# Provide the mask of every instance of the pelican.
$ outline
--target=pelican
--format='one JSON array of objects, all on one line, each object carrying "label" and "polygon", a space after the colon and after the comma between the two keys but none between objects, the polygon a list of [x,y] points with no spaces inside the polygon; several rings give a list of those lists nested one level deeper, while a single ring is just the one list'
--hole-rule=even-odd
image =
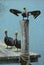
[{"label": "pelican", "polygon": [[14,46],[14,43],[13,38],[9,37],[8,38],[7,31],[8,33],[7,29],[4,31],[5,33],[4,41],[7,46],[8,49],[8,46],[12,46],[10,47]]},{"label": "pelican", "polygon": [[18,40],[17,38],[18,32],[16,30],[15,35],[15,37],[14,42],[15,46],[17,49],[18,52],[18,49],[21,49],[21,40]]},{"label": "pelican", "polygon": [[30,15],[33,15],[34,18],[37,18],[40,14],[41,13],[40,10],[30,11],[28,13],[26,7],[23,8],[24,11],[23,12],[15,9],[10,9],[9,11],[17,16],[20,16],[17,14],[21,14],[23,16],[23,20],[25,17],[28,19]]}]

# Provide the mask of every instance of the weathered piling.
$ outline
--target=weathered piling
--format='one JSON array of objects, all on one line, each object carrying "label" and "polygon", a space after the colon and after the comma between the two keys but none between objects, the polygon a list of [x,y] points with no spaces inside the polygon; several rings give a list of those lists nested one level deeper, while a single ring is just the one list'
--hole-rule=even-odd
[{"label": "weathered piling", "polygon": [[[27,63],[29,59],[29,65],[30,65],[30,61],[29,48],[29,20],[25,19],[20,21],[21,33],[21,61],[22,59],[21,65],[25,65],[27,64]],[[24,57],[25,63],[23,60]],[[25,64],[23,64],[23,63],[24,63]]]}]

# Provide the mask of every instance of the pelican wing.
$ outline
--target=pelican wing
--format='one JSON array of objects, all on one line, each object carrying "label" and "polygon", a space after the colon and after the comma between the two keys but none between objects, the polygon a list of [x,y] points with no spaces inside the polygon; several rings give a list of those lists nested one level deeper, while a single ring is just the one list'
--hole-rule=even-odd
[{"label": "pelican wing", "polygon": [[35,18],[39,16],[41,12],[39,10],[37,10],[35,11],[27,12],[32,14],[31,15],[35,16],[33,17]]},{"label": "pelican wing", "polygon": [[17,17],[19,13],[23,13],[21,11],[14,9],[10,9],[10,12],[16,15]]}]

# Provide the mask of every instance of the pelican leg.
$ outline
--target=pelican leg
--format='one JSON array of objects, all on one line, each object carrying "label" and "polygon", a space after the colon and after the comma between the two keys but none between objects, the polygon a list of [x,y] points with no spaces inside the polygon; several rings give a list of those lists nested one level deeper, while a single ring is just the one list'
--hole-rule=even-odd
[{"label": "pelican leg", "polygon": [[8,49],[8,46],[5,48]]},{"label": "pelican leg", "polygon": [[17,51],[18,53],[18,49],[17,47]]},{"label": "pelican leg", "polygon": [[12,50],[12,45],[11,48]]}]

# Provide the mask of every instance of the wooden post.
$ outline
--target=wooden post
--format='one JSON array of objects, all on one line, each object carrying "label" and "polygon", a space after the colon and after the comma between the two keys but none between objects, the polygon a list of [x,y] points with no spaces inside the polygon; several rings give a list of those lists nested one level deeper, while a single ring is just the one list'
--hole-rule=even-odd
[{"label": "wooden post", "polygon": [[[29,20],[25,19],[27,20],[22,20],[20,21],[21,33],[21,65],[26,65],[29,59],[29,63],[30,63],[30,59],[29,52]],[[23,61],[23,59],[24,59],[24,60]],[[25,62],[25,60],[26,60],[26,61]],[[29,64],[29,65],[30,65],[30,64]]]}]

